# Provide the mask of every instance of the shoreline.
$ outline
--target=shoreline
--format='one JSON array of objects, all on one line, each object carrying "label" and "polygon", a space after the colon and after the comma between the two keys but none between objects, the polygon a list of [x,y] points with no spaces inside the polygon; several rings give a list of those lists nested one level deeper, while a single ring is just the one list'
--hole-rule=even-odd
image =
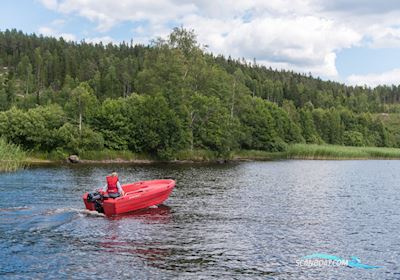
[{"label": "shoreline", "polygon": [[80,155],[79,163],[73,163],[69,162],[67,153],[55,157],[50,154],[42,153],[38,152],[32,153],[24,160],[22,160],[24,166],[56,165],[59,164],[73,165],[108,164],[177,164],[220,164],[253,161],[297,160],[400,160],[400,149],[396,148],[376,147],[355,147],[332,145],[300,144],[294,144],[289,146],[287,150],[283,152],[271,152],[256,150],[241,150],[233,151],[224,158],[211,151],[203,150],[194,150],[190,151],[186,150],[177,152],[174,160],[163,160],[155,158],[145,154],[137,154],[127,151],[95,151],[85,152]]},{"label": "shoreline", "polygon": [[154,160],[136,159],[130,160],[118,159],[96,160],[81,160],[77,163],[72,163],[65,160],[47,160],[32,158],[26,161],[27,166],[54,164],[77,165],[104,164],[222,164],[240,162],[266,161],[301,160],[322,160],[338,161],[355,160],[400,160],[400,157],[356,157],[312,156],[294,156],[292,157],[264,157],[251,157],[243,158],[245,157],[227,159],[215,160],[169,160],[170,161],[162,160]]}]

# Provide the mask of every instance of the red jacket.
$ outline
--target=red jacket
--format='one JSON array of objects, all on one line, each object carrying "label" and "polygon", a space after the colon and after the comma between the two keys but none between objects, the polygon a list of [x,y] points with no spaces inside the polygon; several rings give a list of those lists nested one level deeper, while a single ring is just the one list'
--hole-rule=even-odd
[{"label": "red jacket", "polygon": [[117,183],[119,179],[118,178],[117,176],[108,176],[106,177],[107,183],[107,192],[110,193],[118,193]]}]

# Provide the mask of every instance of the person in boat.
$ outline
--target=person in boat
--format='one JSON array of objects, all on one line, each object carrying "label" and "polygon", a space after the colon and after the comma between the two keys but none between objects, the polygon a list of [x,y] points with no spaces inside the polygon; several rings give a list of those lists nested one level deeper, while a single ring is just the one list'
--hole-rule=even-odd
[{"label": "person in boat", "polygon": [[107,183],[102,190],[102,191],[107,193],[110,198],[116,198],[124,195],[124,192],[119,181],[118,174],[114,171],[113,170],[112,174],[106,177]]}]

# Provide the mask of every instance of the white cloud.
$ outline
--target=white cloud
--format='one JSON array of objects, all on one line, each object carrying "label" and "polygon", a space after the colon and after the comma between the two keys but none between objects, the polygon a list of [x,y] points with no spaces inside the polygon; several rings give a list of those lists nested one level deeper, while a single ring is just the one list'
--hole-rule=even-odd
[{"label": "white cloud", "polygon": [[[74,34],[66,33],[59,32],[51,27],[43,26],[38,29],[38,32],[43,35],[57,38],[62,37],[64,40],[69,41],[77,41],[77,39],[75,35]],[[109,43],[117,44],[120,43],[109,36],[103,36],[99,37],[91,37],[85,38],[85,42],[94,44],[102,42],[105,45]]]},{"label": "white cloud", "polygon": [[53,26],[61,27],[65,25],[66,21],[67,20],[61,19],[55,19],[57,20],[53,20],[51,23],[52,27]]},{"label": "white cloud", "polygon": [[374,73],[363,75],[350,75],[348,78],[348,83],[354,85],[359,85],[361,86],[366,85],[371,87],[375,87],[379,85],[396,85],[400,84],[400,69],[394,69],[392,70],[387,72],[381,73]]},{"label": "white cloud", "polygon": [[338,22],[350,27],[363,35],[367,42],[366,47],[379,48],[396,47],[400,46],[400,27],[399,23],[400,13],[400,3],[396,0],[383,0],[379,1],[371,0],[356,0],[352,1],[342,0],[329,1],[319,0],[312,0],[311,4],[315,7],[319,7],[315,11],[320,17],[331,18]]},{"label": "white cloud", "polygon": [[[337,24],[333,21],[310,16],[304,17],[278,18],[258,18],[248,22],[235,19],[231,21],[221,21],[193,16],[185,20],[185,25],[196,30],[200,41],[208,45],[213,52],[245,58],[251,60],[255,58],[260,62],[273,66],[278,66],[304,72],[311,72],[315,74],[333,77],[337,75],[335,64],[335,51],[354,45],[361,40],[362,36],[350,28]],[[219,29],[213,29],[213,26],[219,26]]]},{"label": "white cloud", "polygon": [[134,1],[126,0],[105,0],[101,1],[95,0],[61,0],[53,4],[49,5],[49,0],[42,0],[43,4],[49,8],[65,14],[76,13],[98,24],[97,29],[102,32],[109,31],[112,27],[121,22],[126,21],[136,22],[141,21],[147,21],[152,24],[165,23],[170,20],[178,19],[187,14],[194,12],[196,6],[190,2],[181,4],[166,0],[138,0]]},{"label": "white cloud", "polygon": [[231,55],[236,58],[256,59],[268,66],[288,69],[336,79],[338,75],[335,63],[337,54],[340,50],[357,46],[380,48],[385,47],[400,47],[400,6],[397,0],[356,0],[352,1],[340,0],[335,1],[315,0],[248,0],[244,1],[228,0],[134,0],[40,0],[45,7],[66,15],[75,14],[94,22],[97,30],[102,35],[85,41],[94,40],[114,41],[108,36],[101,36],[122,22],[132,22],[132,34],[127,34],[127,41],[132,37],[135,43],[147,43],[151,39],[168,34],[173,26],[182,25],[195,30],[201,43],[209,45],[209,50],[217,54]]},{"label": "white cloud", "polygon": [[372,25],[369,29],[369,35],[371,39],[371,41],[369,45],[369,47],[376,48],[399,48],[400,46],[400,28],[396,27],[388,26],[390,27],[384,27],[377,25]]},{"label": "white cloud", "polygon": [[103,36],[103,37],[85,38],[85,42],[89,43],[96,44],[101,42],[103,45],[111,43],[115,44],[119,43],[109,36]]},{"label": "white cloud", "polygon": [[57,31],[50,27],[43,26],[38,29],[39,33],[43,35],[53,37],[58,38],[62,37],[64,40],[69,41],[76,41],[76,37],[74,34],[68,33],[61,33]]},{"label": "white cloud", "polygon": [[40,1],[46,8],[51,9],[56,9],[58,4],[57,1],[58,0],[40,0]]},{"label": "white cloud", "polygon": [[373,0],[351,0],[353,1],[343,0],[328,1],[322,0],[311,0],[311,4],[315,5],[319,5],[320,8],[326,11],[341,12],[349,15],[358,16],[372,15],[389,13],[395,10],[400,10],[400,8],[398,0],[383,0],[379,1]]}]

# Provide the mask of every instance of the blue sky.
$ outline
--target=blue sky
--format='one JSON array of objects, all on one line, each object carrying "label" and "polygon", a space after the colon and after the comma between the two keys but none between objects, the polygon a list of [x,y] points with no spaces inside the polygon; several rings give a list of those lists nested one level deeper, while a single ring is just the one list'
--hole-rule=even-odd
[{"label": "blue sky", "polygon": [[153,38],[166,36],[174,26],[182,26],[196,31],[199,42],[208,46],[208,50],[216,54],[230,55],[236,58],[245,58],[251,61],[255,58],[260,63],[272,68],[293,70],[349,84],[375,86],[379,84],[400,84],[400,2],[393,0],[374,1],[370,0],[337,1],[311,0],[248,0],[244,1],[226,0],[200,0],[196,1],[178,0],[25,0],[19,1],[3,0],[0,12],[0,30],[15,28],[24,32],[64,38],[68,40],[95,42],[116,43],[124,41],[147,44]]}]

